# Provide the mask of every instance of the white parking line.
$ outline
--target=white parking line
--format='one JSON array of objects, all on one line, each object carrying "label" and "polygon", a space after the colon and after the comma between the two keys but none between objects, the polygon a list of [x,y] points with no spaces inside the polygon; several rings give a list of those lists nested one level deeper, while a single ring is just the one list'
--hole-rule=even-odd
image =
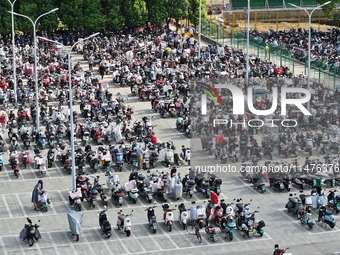
[{"label": "white parking line", "polygon": [[9,254],[7,252],[7,250],[5,244],[2,237],[0,237],[0,244],[5,255]]},{"label": "white parking line", "polygon": [[159,251],[163,251],[164,250],[155,239],[152,235],[151,233],[150,235],[150,229],[148,229],[145,225],[144,223],[142,226],[145,230],[150,239],[152,239],[155,244],[158,248]]},{"label": "white parking line", "polygon": [[193,247],[194,245],[187,237],[187,236],[183,234],[183,230],[178,228],[176,224],[173,224],[173,228],[175,228],[186,241],[189,242],[190,246]]},{"label": "white parking line", "polygon": [[182,135],[183,137],[184,135],[184,139],[187,139],[185,140],[190,141],[190,138],[187,138],[185,134],[186,133],[183,133],[177,130],[177,128],[173,128],[176,132],[177,133]]},{"label": "white parking line", "polygon": [[104,241],[104,235],[100,230],[96,229],[94,229],[97,234],[102,240],[104,242],[102,242],[106,249],[109,251],[111,250],[107,244],[105,239]]},{"label": "white parking line", "polygon": [[78,253],[76,249],[70,239],[70,238],[71,233],[69,231],[68,233],[70,233],[69,235],[66,233],[68,232],[63,231],[63,233],[65,237],[66,241],[67,239],[68,244],[71,248],[73,252],[73,254],[78,255]]},{"label": "white parking line", "polygon": [[18,194],[15,194],[18,204],[21,209],[22,213],[23,213],[24,217],[27,217],[27,215],[24,207],[22,202],[21,202],[20,198]]},{"label": "white parking line", "polygon": [[81,235],[81,237],[79,237],[84,239],[87,246],[89,248],[90,254],[96,254],[94,250],[86,237],[86,235]]},{"label": "white parking line", "polygon": [[[261,194],[252,187],[251,187],[247,185],[246,186],[246,187],[258,196],[262,196],[264,194]],[[237,177],[236,178],[237,180],[243,184],[245,184],[245,183],[241,178]]]},{"label": "white parking line", "polygon": [[[166,232],[161,228],[158,229],[163,233],[163,235],[167,237],[173,246],[176,247],[175,250],[180,248],[172,239],[168,233]],[[163,221],[159,223],[157,221],[157,224],[161,224],[165,222]]]},{"label": "white parking line", "polygon": [[4,194],[3,196],[2,194],[2,198],[5,206],[10,218],[13,218],[13,216],[10,209],[6,199]]},{"label": "white parking line", "polygon": [[53,247],[57,255],[61,255],[61,253],[60,253],[56,244],[51,234],[49,233],[47,233],[49,239],[51,244],[52,244]]}]

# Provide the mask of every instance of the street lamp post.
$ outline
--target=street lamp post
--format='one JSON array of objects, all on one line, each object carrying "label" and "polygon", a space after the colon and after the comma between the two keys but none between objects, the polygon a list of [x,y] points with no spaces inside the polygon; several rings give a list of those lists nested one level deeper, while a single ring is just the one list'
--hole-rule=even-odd
[{"label": "street lamp post", "polygon": [[30,18],[27,16],[13,12],[14,11],[9,12],[15,15],[20,16],[26,18],[32,23],[33,27],[34,43],[33,41],[34,47],[34,67],[35,79],[35,83],[36,103],[36,131],[38,132],[40,131],[39,112],[39,94],[38,81],[37,64],[37,60],[36,33],[36,25],[40,18],[53,12],[57,11],[60,8],[56,8],[54,9],[49,11],[41,15],[34,21]]},{"label": "street lamp post", "polygon": [[93,34],[90,36],[80,40],[71,46],[72,47],[68,50],[65,45],[57,41],[51,40],[47,38],[38,36],[38,38],[60,45],[66,50],[68,58],[68,75],[69,103],[70,124],[71,147],[71,151],[72,171],[72,187],[74,191],[76,188],[76,180],[75,175],[76,177],[75,170],[75,155],[74,150],[75,152],[74,143],[74,135],[73,114],[73,100],[72,90],[71,69],[71,53],[74,47],[79,43],[92,38],[98,35],[99,33],[100,32]]},{"label": "street lamp post", "polygon": [[[311,48],[311,21],[312,15],[314,11],[322,8],[322,7],[331,3],[331,1],[328,1],[321,5],[316,7],[310,11],[309,13],[307,9],[301,7],[291,3],[288,4],[298,9],[302,10],[306,12],[308,16],[308,61],[307,85],[307,89],[310,90],[310,72],[311,66],[310,68],[311,62],[310,52]],[[309,112],[310,110],[310,102],[307,102],[307,108]]]},{"label": "street lamp post", "polygon": [[199,46],[198,53],[198,58],[200,58],[201,52],[201,19],[202,13],[201,15],[202,4],[202,0],[200,0],[199,5],[199,20],[198,35],[198,48]]},{"label": "street lamp post", "polygon": [[245,89],[246,91],[248,87],[249,73],[249,39],[250,21],[250,0],[248,0],[247,5],[247,35],[246,56],[246,74],[245,85]]},{"label": "street lamp post", "polygon": [[12,46],[13,64],[13,76],[14,92],[14,96],[15,104],[17,101],[17,88],[16,71],[16,67],[15,50],[15,40],[14,19],[14,14],[13,16],[14,10],[14,5],[16,1],[17,0],[15,0],[12,2],[9,0],[8,1],[11,6],[11,14],[12,32]]}]

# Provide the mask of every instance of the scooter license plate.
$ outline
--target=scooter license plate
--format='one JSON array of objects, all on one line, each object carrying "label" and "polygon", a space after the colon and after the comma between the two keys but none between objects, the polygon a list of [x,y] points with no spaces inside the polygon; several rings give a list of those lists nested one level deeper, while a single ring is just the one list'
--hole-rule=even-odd
[{"label": "scooter license plate", "polygon": [[193,190],[190,190],[189,193],[191,195],[193,195]]},{"label": "scooter license plate", "polygon": [[149,195],[148,197],[151,201],[153,199],[152,195]]},{"label": "scooter license plate", "polygon": [[123,203],[123,198],[121,197],[119,197],[119,203]]},{"label": "scooter license plate", "polygon": [[157,229],[158,228],[157,223],[153,223],[153,229]]},{"label": "scooter license plate", "polygon": [[340,209],[340,204],[336,204],[336,208],[339,209]]},{"label": "scooter license plate", "polygon": [[221,193],[221,189],[219,188],[215,191],[217,191],[217,193]]},{"label": "scooter license plate", "polygon": [[229,232],[232,233],[235,231],[232,229],[230,229]]},{"label": "scooter license plate", "polygon": [[280,189],[284,189],[284,184],[283,183],[279,183],[280,187]]},{"label": "scooter license plate", "polygon": [[218,239],[218,238],[217,234],[214,234],[213,237],[214,241],[217,241]]},{"label": "scooter license plate", "polygon": [[30,142],[25,142],[25,145],[30,145]]}]

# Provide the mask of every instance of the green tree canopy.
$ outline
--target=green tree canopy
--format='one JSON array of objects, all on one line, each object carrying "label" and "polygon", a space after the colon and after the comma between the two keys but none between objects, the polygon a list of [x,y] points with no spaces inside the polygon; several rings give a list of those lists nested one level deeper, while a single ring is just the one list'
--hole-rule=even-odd
[{"label": "green tree canopy", "polygon": [[125,0],[123,6],[122,10],[125,17],[125,25],[130,28],[133,28],[140,27],[146,24],[148,17],[146,9],[146,4],[144,0]]},{"label": "green tree canopy", "polygon": [[122,29],[125,25],[125,18],[122,14],[121,16],[122,10],[122,5],[124,1],[125,0],[107,0],[107,1],[103,3],[103,13],[106,18],[105,21],[105,29],[108,30],[118,31]]},{"label": "green tree canopy", "polygon": [[171,18],[175,19],[176,23],[180,20],[183,19],[185,19],[187,16],[187,12],[189,5],[189,4],[188,0],[165,0],[166,12],[167,12],[166,19],[167,26],[169,27],[169,23]]},{"label": "green tree canopy", "polygon": [[[19,13],[25,15],[32,19],[33,23],[41,15],[51,10],[56,8],[53,0],[20,0]],[[56,29],[58,25],[57,16],[57,11],[52,13],[51,13],[40,18],[37,23],[36,28],[37,31],[52,31]],[[28,31],[32,31],[32,24],[29,20],[22,17],[16,16],[16,20],[17,28],[18,29],[25,32]]]},{"label": "green tree canopy", "polygon": [[63,24],[65,24],[70,30],[83,28],[83,22],[84,24],[83,17],[83,0],[71,0],[73,1],[65,0],[60,0],[59,11],[58,13],[59,17]]},{"label": "green tree canopy", "polygon": [[167,12],[166,7],[166,0],[146,0],[146,6],[148,14],[148,21],[152,24],[154,24],[160,26],[164,23],[166,16]]}]

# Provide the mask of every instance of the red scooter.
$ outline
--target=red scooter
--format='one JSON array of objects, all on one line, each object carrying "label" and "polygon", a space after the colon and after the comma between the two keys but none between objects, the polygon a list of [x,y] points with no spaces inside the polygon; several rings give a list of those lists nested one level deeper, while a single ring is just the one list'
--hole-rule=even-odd
[{"label": "red scooter", "polygon": [[89,184],[89,179],[87,177],[79,175],[79,177],[78,175],[76,180],[77,188],[78,186],[81,190],[82,196],[81,200],[83,201],[85,197],[86,200],[88,191],[90,185]]}]

